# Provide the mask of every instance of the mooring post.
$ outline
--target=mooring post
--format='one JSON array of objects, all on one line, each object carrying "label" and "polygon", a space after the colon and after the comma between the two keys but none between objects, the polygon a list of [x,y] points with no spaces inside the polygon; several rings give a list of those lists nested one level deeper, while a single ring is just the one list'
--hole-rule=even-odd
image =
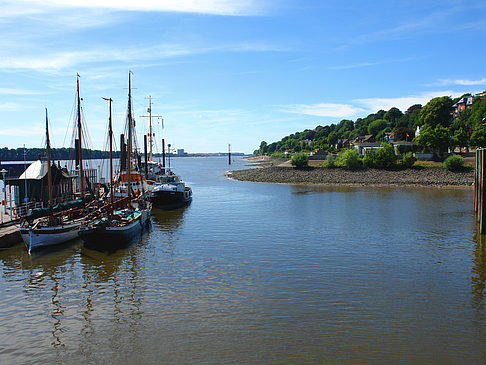
[{"label": "mooring post", "polygon": [[486,232],[486,204],[484,204],[484,199],[486,196],[485,192],[486,188],[486,182],[484,177],[484,173],[486,170],[486,149],[482,148],[481,151],[481,205],[481,234],[485,234]]},{"label": "mooring post", "polygon": [[479,174],[478,168],[479,164],[478,163],[479,158],[478,156],[479,152],[478,149],[476,149],[475,154],[475,165],[474,184],[474,208],[475,218],[477,221],[477,214],[478,208],[477,210],[478,204],[478,172]]},{"label": "mooring post", "polygon": [[478,189],[477,191],[478,195],[477,200],[476,218],[478,223],[480,223],[481,219],[481,215],[482,195],[482,187],[483,189],[482,183],[483,185],[482,178],[482,159],[483,155],[480,148],[479,148],[478,153],[478,178],[477,176],[478,182]]}]

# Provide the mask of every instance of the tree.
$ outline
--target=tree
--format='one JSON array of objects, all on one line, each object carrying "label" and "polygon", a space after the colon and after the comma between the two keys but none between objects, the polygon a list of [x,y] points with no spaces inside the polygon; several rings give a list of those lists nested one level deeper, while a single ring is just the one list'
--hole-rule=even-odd
[{"label": "tree", "polygon": [[330,133],[327,140],[329,146],[334,146],[339,138],[337,132],[334,131]]},{"label": "tree", "polygon": [[267,149],[268,147],[267,142],[263,141],[260,144],[259,150],[259,154],[262,155],[266,153],[267,153]]},{"label": "tree", "polygon": [[453,138],[452,136],[451,146],[452,148],[456,147],[456,146],[460,148],[465,147],[466,149],[469,145],[469,139],[467,134],[463,128],[461,127],[455,131]]},{"label": "tree", "polygon": [[430,100],[421,110],[419,114],[419,122],[423,125],[429,125],[434,129],[437,125],[441,125],[444,127],[448,128],[452,119],[452,108],[453,102],[451,98],[447,96],[443,97],[437,97]]},{"label": "tree", "polygon": [[486,127],[481,125],[477,125],[474,129],[472,133],[470,138],[470,142],[471,146],[476,147],[486,147]]},{"label": "tree", "polygon": [[415,142],[420,146],[424,148],[429,148],[436,152],[439,155],[446,151],[450,145],[450,139],[449,130],[441,125],[437,125],[433,130],[431,126],[427,125],[422,129],[419,136],[415,138]]},{"label": "tree", "polygon": [[375,120],[368,125],[368,133],[373,135],[374,136],[375,136],[381,131],[387,128],[388,126],[388,124],[386,120],[382,119],[378,119],[376,120]]},{"label": "tree", "polygon": [[394,148],[391,144],[385,143],[381,143],[381,148],[376,151],[375,158],[375,163],[376,167],[381,168],[386,168],[390,167],[395,163],[396,159]]},{"label": "tree", "polygon": [[303,153],[298,153],[293,156],[291,160],[291,164],[296,167],[299,168],[307,167],[308,165],[308,155],[302,152]]},{"label": "tree", "polygon": [[392,127],[396,127],[400,119],[402,118],[403,114],[398,108],[394,107],[393,107],[384,115],[384,119],[387,120]]}]

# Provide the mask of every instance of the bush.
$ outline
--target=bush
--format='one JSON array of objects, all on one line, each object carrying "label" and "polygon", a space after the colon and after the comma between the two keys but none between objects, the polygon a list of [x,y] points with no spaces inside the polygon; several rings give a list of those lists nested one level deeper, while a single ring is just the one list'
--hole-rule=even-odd
[{"label": "bush", "polygon": [[402,164],[402,165],[408,168],[412,167],[416,161],[417,159],[413,154],[412,152],[408,152],[404,154],[403,153]]},{"label": "bush", "polygon": [[333,168],[337,167],[335,159],[332,155],[333,154],[329,153],[326,160],[325,166],[329,168]]},{"label": "bush", "polygon": [[464,166],[464,160],[462,156],[457,155],[453,155],[449,157],[444,161],[443,165],[447,170],[452,171],[456,171],[462,169]]},{"label": "bush", "polygon": [[395,163],[396,159],[396,157],[394,149],[392,145],[387,143],[382,143],[381,148],[376,151],[375,159],[375,163],[376,167],[381,168],[386,168],[390,167]]},{"label": "bush", "polygon": [[351,148],[345,150],[340,153],[338,160],[338,166],[348,169],[355,169],[360,167],[361,165],[361,161],[359,157],[358,153],[355,149]]},{"label": "bush", "polygon": [[307,167],[308,165],[308,155],[304,153],[297,153],[292,157],[291,162],[292,166],[299,167],[297,168]]},{"label": "bush", "polygon": [[372,168],[376,166],[376,151],[373,149],[367,149],[362,160],[362,162],[365,167]]}]

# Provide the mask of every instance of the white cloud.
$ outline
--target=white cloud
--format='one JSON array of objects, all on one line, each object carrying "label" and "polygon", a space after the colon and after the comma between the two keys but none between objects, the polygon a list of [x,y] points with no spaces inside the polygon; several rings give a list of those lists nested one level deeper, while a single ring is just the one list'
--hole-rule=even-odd
[{"label": "white cloud", "polygon": [[486,85],[486,78],[482,78],[482,79],[475,80],[461,79],[440,79],[438,83],[436,85],[442,86],[451,85],[469,86],[482,85]]},{"label": "white cloud", "polygon": [[328,67],[328,69],[333,70],[341,70],[357,68],[368,67],[387,64],[394,63],[401,63],[410,61],[416,59],[411,57],[407,57],[407,58],[391,60],[387,60],[371,62],[364,62],[352,64],[333,66]]},{"label": "white cloud", "polygon": [[229,44],[217,46],[197,46],[191,45],[169,44],[153,46],[145,46],[121,49],[121,48],[112,49],[106,48],[102,50],[94,49],[86,51],[70,51],[38,54],[34,57],[30,55],[23,55],[14,57],[10,56],[0,58],[0,68],[4,69],[22,69],[44,71],[57,71],[82,64],[92,63],[113,62],[128,62],[165,59],[195,54],[203,54],[217,52],[255,52],[280,51],[279,47],[273,47],[269,45],[256,43],[254,44],[246,43],[244,44]]},{"label": "white cloud", "polygon": [[424,105],[434,97],[447,96],[456,97],[461,95],[465,92],[458,92],[449,90],[440,91],[430,92],[420,94],[401,97],[391,98],[371,98],[355,99],[354,102],[362,105],[370,112],[375,112],[379,110],[388,110],[393,107],[395,107],[403,111],[407,110],[411,106],[415,104],[420,104]]},{"label": "white cloud", "polygon": [[359,107],[348,104],[318,103],[320,104],[299,104],[284,106],[282,110],[283,111],[288,113],[292,113],[324,117],[349,118],[355,116],[359,112],[363,111],[363,109]]},{"label": "white cloud", "polygon": [[[15,2],[19,8],[37,8],[42,9],[47,7],[52,8],[76,8],[105,9],[119,11],[150,11],[173,12],[200,13],[205,14],[238,16],[245,15],[257,15],[263,10],[258,1],[252,0],[140,0],[136,1],[128,0],[85,0],[75,2],[71,0],[16,0]],[[9,11],[15,14],[14,8]],[[19,9],[17,13],[22,12]]]},{"label": "white cloud", "polygon": [[35,91],[18,89],[8,88],[0,88],[0,95],[36,95],[40,94],[39,92]]},{"label": "white cloud", "polygon": [[0,110],[3,111],[17,111],[22,110],[22,106],[20,104],[11,102],[8,102],[0,104]]}]

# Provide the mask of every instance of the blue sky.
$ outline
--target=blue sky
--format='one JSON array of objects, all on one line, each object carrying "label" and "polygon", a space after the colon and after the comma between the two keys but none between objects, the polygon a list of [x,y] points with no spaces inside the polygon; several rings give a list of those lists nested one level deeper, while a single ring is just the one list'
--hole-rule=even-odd
[{"label": "blue sky", "polygon": [[132,71],[134,106],[138,134],[148,133],[147,118],[141,118],[146,112],[149,95],[153,97],[153,113],[164,117],[164,130],[159,119],[153,120],[157,141],[164,138],[176,148],[183,148],[189,152],[211,152],[226,151],[230,143],[233,151],[251,153],[264,140],[270,143],[294,132],[365,116],[378,110],[396,106],[403,111],[415,103],[424,103],[436,96],[459,96],[466,92],[479,92],[486,89],[485,48],[482,40],[486,24],[486,2],[442,0],[371,1],[279,0],[109,0],[86,0],[78,2],[63,0],[0,0],[0,147],[43,147],[44,107],[49,109],[53,147],[70,146],[76,79],[79,72],[84,115],[92,148],[104,149],[109,105],[101,97],[114,98],[115,134],[122,132],[127,106],[128,71]]}]

